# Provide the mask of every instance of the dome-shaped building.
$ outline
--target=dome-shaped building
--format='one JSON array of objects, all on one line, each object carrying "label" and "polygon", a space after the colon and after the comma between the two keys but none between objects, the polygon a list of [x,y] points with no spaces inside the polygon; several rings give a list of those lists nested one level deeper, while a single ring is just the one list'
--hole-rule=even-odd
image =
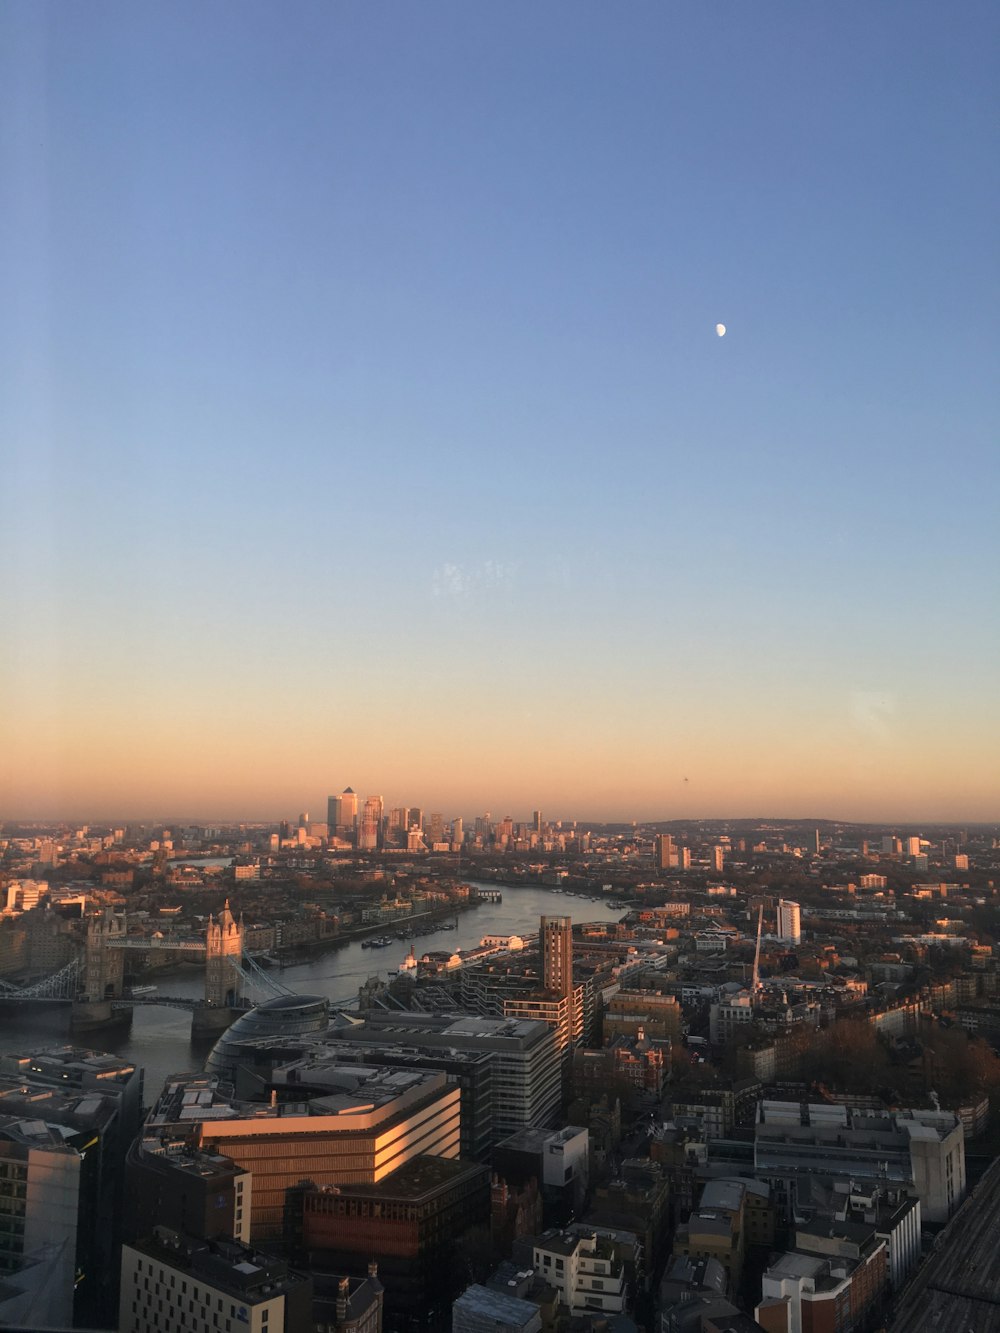
[{"label": "dome-shaped building", "polygon": [[293,995],[284,995],[268,1001],[242,1014],[217,1040],[205,1063],[205,1071],[235,1082],[236,1067],[241,1061],[241,1052],[250,1044],[270,1040],[278,1044],[287,1039],[322,1034],[327,1030],[329,1019],[329,1000],[325,997]]}]

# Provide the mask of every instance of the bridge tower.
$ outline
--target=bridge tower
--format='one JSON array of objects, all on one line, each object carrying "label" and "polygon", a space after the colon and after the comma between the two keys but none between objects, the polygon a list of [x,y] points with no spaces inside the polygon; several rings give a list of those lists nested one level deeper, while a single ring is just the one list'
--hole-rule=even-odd
[{"label": "bridge tower", "polygon": [[209,915],[206,937],[205,1004],[217,1007],[233,1006],[237,1000],[240,977],[237,969],[241,962],[243,950],[243,925],[242,918],[237,922],[231,913],[228,898],[216,922],[215,916]]},{"label": "bridge tower", "polygon": [[88,920],[85,954],[85,974],[82,989],[92,1002],[121,998],[123,991],[124,967],[124,953],[122,949],[109,947],[110,940],[126,937],[126,920],[124,914],[117,914],[107,907],[102,915]]}]

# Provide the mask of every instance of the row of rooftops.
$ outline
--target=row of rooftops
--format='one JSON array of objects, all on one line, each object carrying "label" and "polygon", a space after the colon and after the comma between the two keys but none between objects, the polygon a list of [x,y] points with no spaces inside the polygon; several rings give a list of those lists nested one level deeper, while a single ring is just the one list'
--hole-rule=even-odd
[{"label": "row of rooftops", "polygon": [[773,1140],[785,1138],[789,1141],[806,1140],[819,1136],[843,1138],[845,1144],[860,1144],[859,1136],[870,1136],[874,1144],[885,1141],[887,1136],[904,1137],[908,1140],[940,1141],[952,1134],[961,1121],[952,1112],[917,1109],[904,1109],[888,1112],[874,1112],[866,1108],[854,1108],[840,1104],[776,1101],[764,1099],[757,1104],[757,1137]]},{"label": "row of rooftops", "polygon": [[43,1087],[0,1078],[0,1116],[38,1120],[56,1119],[60,1122],[69,1121],[80,1130],[104,1131],[114,1121],[118,1113],[117,1100],[112,1096],[90,1091],[82,1092],[71,1087]]},{"label": "row of rooftops", "polygon": [[38,1052],[29,1054],[0,1054],[0,1076],[13,1075],[24,1078],[50,1078],[54,1081],[65,1081],[81,1086],[92,1086],[96,1083],[110,1091],[111,1085],[127,1083],[136,1072],[136,1066],[114,1055],[68,1045],[58,1047],[48,1047]]}]

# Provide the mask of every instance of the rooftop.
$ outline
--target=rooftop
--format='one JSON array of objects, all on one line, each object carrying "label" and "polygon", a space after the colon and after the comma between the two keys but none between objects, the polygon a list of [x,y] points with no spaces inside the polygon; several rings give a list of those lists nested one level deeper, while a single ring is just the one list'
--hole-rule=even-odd
[{"label": "rooftop", "polygon": [[512,1324],[528,1324],[534,1321],[540,1326],[540,1319],[538,1307],[529,1301],[477,1284],[466,1289],[454,1304],[454,1308],[485,1316],[494,1320]]},{"label": "rooftop", "polygon": [[196,1274],[209,1285],[248,1304],[271,1300],[289,1288],[310,1281],[301,1275],[290,1272],[284,1262],[258,1252],[236,1241],[219,1239],[206,1241],[179,1234],[165,1227],[156,1227],[153,1236],[130,1244],[126,1248],[175,1268]]},{"label": "rooftop", "polygon": [[220,1121],[255,1121],[263,1133],[266,1122],[303,1120],[312,1117],[345,1117],[344,1130],[358,1129],[361,1116],[381,1120],[405,1099],[409,1105],[422,1090],[429,1092],[446,1086],[446,1076],[438,1071],[401,1068],[355,1066],[344,1072],[341,1088],[326,1095],[292,1101],[253,1102],[237,1099],[230,1084],[213,1074],[175,1076],[167,1081],[156,1105],[147,1120],[147,1128],[154,1131],[170,1126],[189,1127]]}]

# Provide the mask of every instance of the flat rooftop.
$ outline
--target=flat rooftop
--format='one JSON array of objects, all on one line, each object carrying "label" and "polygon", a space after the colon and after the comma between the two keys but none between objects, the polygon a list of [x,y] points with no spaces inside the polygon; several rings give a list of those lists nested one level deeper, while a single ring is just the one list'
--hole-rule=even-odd
[{"label": "flat rooftop", "polygon": [[454,1308],[486,1317],[496,1321],[516,1325],[528,1324],[533,1318],[541,1328],[541,1317],[538,1307],[531,1302],[477,1284],[467,1288],[454,1303]]},{"label": "flat rooftop", "polygon": [[548,1145],[564,1145],[587,1131],[578,1126],[566,1126],[558,1130],[530,1127],[519,1130],[495,1146],[499,1149],[508,1149],[525,1152],[542,1153]]},{"label": "flat rooftop", "polygon": [[295,1100],[271,1103],[240,1100],[235,1096],[231,1085],[215,1075],[194,1075],[175,1077],[168,1080],[156,1105],[147,1120],[147,1129],[154,1130],[171,1125],[181,1126],[223,1120],[259,1122],[320,1116],[360,1115],[388,1111],[403,1097],[444,1083],[445,1076],[438,1071],[378,1066],[356,1066],[344,1070],[341,1086],[327,1094]]},{"label": "flat rooftop", "polygon": [[289,1270],[284,1262],[258,1252],[236,1241],[221,1239],[206,1241],[175,1233],[164,1227],[157,1227],[153,1236],[130,1244],[126,1247],[174,1268],[198,1275],[207,1284],[248,1304],[271,1300],[280,1292],[309,1280]]},{"label": "flat rooftop", "polygon": [[463,1179],[482,1175],[486,1184],[488,1168],[479,1163],[463,1159],[448,1159],[426,1154],[412,1159],[377,1183],[354,1183],[338,1187],[337,1194],[351,1198],[364,1198],[396,1202],[419,1203],[432,1197],[442,1189]]}]

